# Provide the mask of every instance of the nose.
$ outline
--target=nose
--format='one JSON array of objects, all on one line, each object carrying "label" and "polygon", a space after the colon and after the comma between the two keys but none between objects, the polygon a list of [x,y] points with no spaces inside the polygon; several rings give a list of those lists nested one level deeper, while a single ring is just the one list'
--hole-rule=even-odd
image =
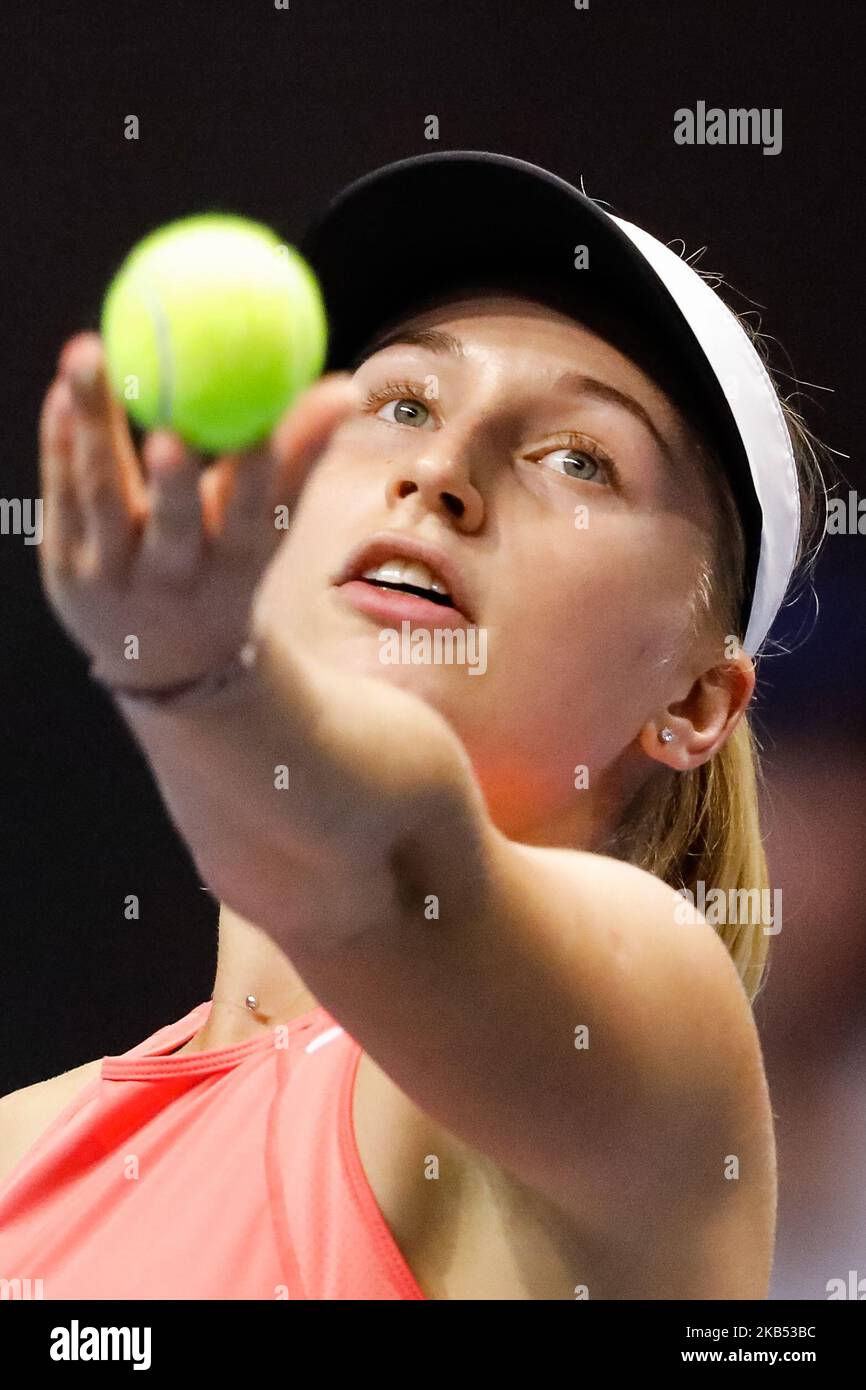
[{"label": "nose", "polygon": [[410,462],[401,458],[387,484],[387,497],[391,506],[415,494],[424,509],[449,517],[457,521],[461,530],[473,532],[480,527],[484,516],[484,505],[482,497],[471,477],[468,461],[464,454],[449,447],[447,441],[443,438]]}]

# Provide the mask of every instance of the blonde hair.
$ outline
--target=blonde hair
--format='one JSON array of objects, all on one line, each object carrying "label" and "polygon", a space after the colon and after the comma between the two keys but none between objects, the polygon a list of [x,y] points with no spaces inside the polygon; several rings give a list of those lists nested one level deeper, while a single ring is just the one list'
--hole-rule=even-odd
[{"label": "blonde hair", "polygon": [[[726,901],[748,902],[747,919],[715,927],[733,959],[749,1001],[753,1004],[765,982],[770,939],[760,908],[770,884],[760,822],[759,793],[763,785],[759,746],[749,714],[745,712],[722,748],[708,762],[683,774],[664,769],[654,776],[628,808],[608,850],[632,861],[676,888],[697,894],[697,884],[722,890]],[[707,470],[715,498],[718,521],[713,555],[702,572],[695,601],[696,623],[709,622],[721,638],[739,633],[743,581],[744,539],[738,513],[722,466],[716,463]],[[823,469],[831,469],[830,449],[816,438],[782,392],[768,360],[765,339],[744,315],[736,315],[761,356],[777,391],[791,440],[799,479],[801,527],[790,597],[811,577],[825,527],[827,488]]]}]

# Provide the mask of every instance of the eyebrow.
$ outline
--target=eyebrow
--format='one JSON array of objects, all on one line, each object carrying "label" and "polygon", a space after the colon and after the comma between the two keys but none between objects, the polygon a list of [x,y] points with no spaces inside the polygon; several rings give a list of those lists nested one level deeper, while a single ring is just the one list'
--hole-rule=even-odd
[{"label": "eyebrow", "polygon": [[645,408],[634,398],[606,382],[578,372],[566,371],[554,380],[552,384],[554,390],[569,390],[575,394],[608,403],[614,404],[626,411],[644,425],[669,463],[673,464],[673,456],[671,446],[662,434]]},{"label": "eyebrow", "polygon": [[361,352],[352,364],[351,370],[355,370],[369,357],[394,345],[409,346],[419,346],[439,355],[450,355],[460,358],[465,356],[464,346],[460,340],[445,331],[433,329],[405,330],[399,329],[375,341]]},{"label": "eyebrow", "polygon": [[[552,391],[569,391],[573,394],[616,405],[633,416],[646,428],[669,463],[673,464],[673,455],[671,447],[645,408],[636,399],[607,382],[575,370],[568,370],[555,377],[549,385]],[[392,346],[419,346],[435,354],[465,358],[464,344],[452,334],[436,329],[404,330],[398,329],[375,342],[358,357],[352,367],[355,371],[367,358]]]}]

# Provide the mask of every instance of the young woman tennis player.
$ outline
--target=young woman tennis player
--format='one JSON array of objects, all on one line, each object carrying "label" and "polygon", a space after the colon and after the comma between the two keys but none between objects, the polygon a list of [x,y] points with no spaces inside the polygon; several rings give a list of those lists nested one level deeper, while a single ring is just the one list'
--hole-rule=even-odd
[{"label": "young woman tennis player", "polygon": [[[205,467],[168,431],[146,437],[140,465],[121,408],[107,394],[99,337],[83,333],[67,345],[43,408],[40,455],[47,522],[40,558],[48,598],[144,750],[171,815],[222,910],[214,996],[132,1048],[10,1095],[1,1103],[0,1277],[43,1280],[44,1298],[534,1299],[766,1297],[776,1209],[772,1115],[751,1006],[762,979],[773,924],[755,907],[766,884],[749,719],[757,653],[810,543],[817,465],[811,435],[778,395],[748,331],[685,259],[543,170],[505,157],[467,152],[403,161],[367,176],[333,203],[302,245],[326,292],[332,368],[286,416],[267,444]],[[721,889],[736,911],[691,913],[683,891]],[[282,504],[293,513],[288,535],[273,525]]]}]

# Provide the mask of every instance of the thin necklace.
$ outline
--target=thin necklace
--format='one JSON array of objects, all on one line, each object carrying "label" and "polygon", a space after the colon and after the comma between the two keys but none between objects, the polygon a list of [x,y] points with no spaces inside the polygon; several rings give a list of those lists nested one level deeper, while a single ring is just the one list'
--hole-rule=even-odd
[{"label": "thin necklace", "polygon": [[236,1009],[243,1009],[254,1014],[259,1013],[259,1002],[258,997],[253,994],[249,994],[245,997],[243,1005],[237,1003],[217,996],[211,996],[214,1003],[220,1003],[222,1007],[226,1007]]}]

